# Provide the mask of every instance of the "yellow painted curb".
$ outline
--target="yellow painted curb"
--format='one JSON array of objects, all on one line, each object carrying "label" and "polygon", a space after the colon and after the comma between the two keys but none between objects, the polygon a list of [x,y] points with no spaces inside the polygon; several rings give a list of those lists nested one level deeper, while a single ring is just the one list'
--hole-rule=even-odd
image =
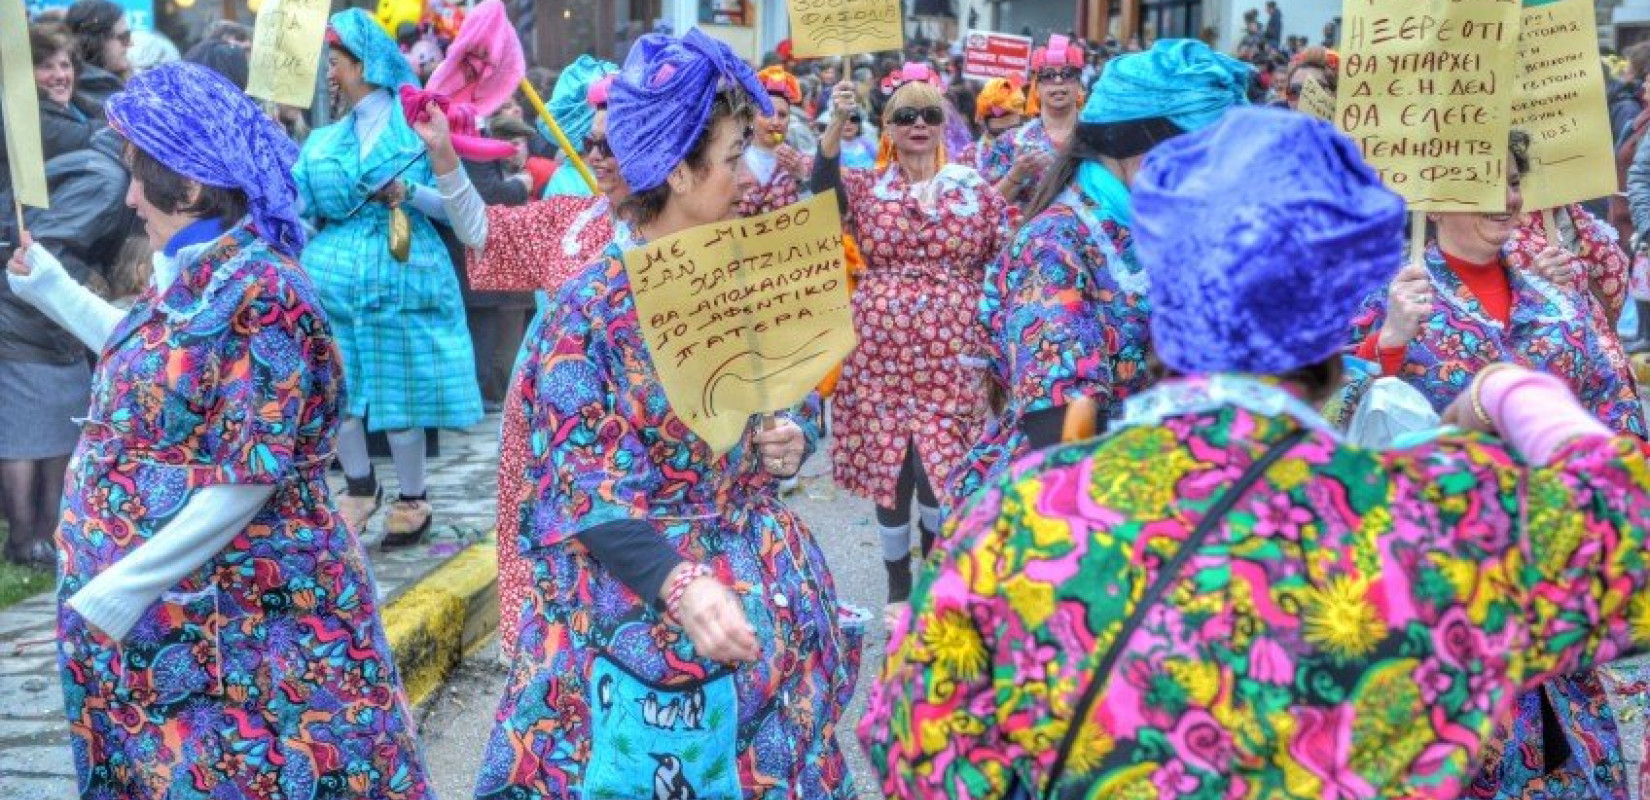
[{"label": "yellow painted curb", "polygon": [[493,543],[477,543],[457,554],[387,605],[382,613],[388,639],[410,703],[416,707],[429,698],[461,660],[467,647],[489,634],[497,623],[497,550]]}]

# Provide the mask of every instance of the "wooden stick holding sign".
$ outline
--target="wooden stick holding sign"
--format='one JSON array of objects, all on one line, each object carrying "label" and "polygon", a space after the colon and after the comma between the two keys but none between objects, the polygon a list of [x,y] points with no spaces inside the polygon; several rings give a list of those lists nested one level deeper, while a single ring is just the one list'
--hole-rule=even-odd
[{"label": "wooden stick holding sign", "polygon": [[1425,212],[1416,211],[1412,213],[1410,237],[1409,256],[1407,263],[1420,265],[1424,265],[1427,245],[1426,228],[1427,221]]},{"label": "wooden stick holding sign", "polygon": [[1548,246],[1563,250],[1567,249],[1563,243],[1557,223],[1557,209],[1546,209],[1540,212],[1543,221],[1546,240]]},{"label": "wooden stick holding sign", "polygon": [[3,104],[5,139],[19,239],[24,229],[23,205],[44,209],[49,207],[49,194],[45,174],[38,99],[29,40],[26,34],[28,23],[22,0],[0,0],[0,30],[17,33],[0,53],[0,100]]},{"label": "wooden stick holding sign", "polygon": [[717,453],[726,453],[740,442],[752,415],[788,409],[805,399],[819,381],[856,346],[835,192],[828,192],[770,214],[703,225],[626,252],[624,259],[642,332],[660,381],[675,413]]}]

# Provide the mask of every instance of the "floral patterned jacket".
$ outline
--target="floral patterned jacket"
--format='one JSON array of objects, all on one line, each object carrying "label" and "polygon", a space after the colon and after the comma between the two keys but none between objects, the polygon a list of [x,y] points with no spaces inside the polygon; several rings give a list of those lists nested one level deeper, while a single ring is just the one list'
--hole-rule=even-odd
[{"label": "floral patterned jacket", "polygon": [[[1131,400],[1131,418],[1115,436],[1034,453],[968,507],[923,572],[858,731],[885,794],[898,798],[999,798],[1031,795],[1121,798],[1456,798],[1463,794],[1496,720],[1506,717],[1517,694],[1546,677],[1617,657],[1650,640],[1649,467],[1640,441],[1589,437],[1569,444],[1548,468],[1529,470],[1487,439],[1450,437],[1409,450],[1373,451],[1341,445],[1321,419],[1272,387],[1239,379],[1234,385],[1257,404],[1222,398],[1209,381],[1173,381]],[[1310,433],[1268,469],[1178,570],[1126,639],[1118,638],[1147,588],[1221,495],[1267,448],[1305,426]],[[1058,786],[1046,786],[1056,753],[1099,658],[1123,647],[1069,754]],[[1215,398],[1201,406],[1172,402],[1175,394]]]}]

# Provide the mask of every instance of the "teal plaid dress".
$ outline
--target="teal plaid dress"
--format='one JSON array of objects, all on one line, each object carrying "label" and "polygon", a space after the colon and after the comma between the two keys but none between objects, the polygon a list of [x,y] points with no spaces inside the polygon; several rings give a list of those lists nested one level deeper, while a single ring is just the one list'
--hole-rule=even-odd
[{"label": "teal plaid dress", "polygon": [[[433,223],[409,205],[403,206],[411,222],[412,246],[407,263],[398,262],[388,253],[389,209],[380,203],[367,204],[351,218],[348,213],[424,148],[397,105],[367,157],[362,158],[353,115],[311,133],[293,169],[308,219],[320,229],[302,253],[302,264],[313,280],[344,357],[349,416],[369,416],[370,429],[463,428],[479,421],[483,412],[457,276]],[[411,184],[434,185],[427,157],[401,174]]]}]

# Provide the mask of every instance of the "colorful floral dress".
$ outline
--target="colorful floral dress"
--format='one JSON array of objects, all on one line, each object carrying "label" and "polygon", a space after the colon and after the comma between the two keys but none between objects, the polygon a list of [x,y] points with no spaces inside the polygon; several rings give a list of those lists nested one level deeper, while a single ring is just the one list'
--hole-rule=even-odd
[{"label": "colorful floral dress", "polygon": [[[534,566],[534,583],[522,620],[517,653],[477,783],[477,798],[854,798],[834,730],[854,689],[863,623],[843,624],[826,558],[800,520],[777,497],[777,481],[760,468],[749,443],[719,457],[671,411],[640,332],[625,270],[616,247],[561,288],[543,336],[533,341],[518,380],[531,443],[519,545]],[[698,657],[684,630],[662,617],[651,598],[638,598],[587,551],[576,535],[621,519],[645,521],[689,559],[706,565],[737,592],[763,650],[760,661],[731,669]],[[818,436],[816,402],[793,416],[812,443]]]},{"label": "colorful floral dress", "polygon": [[[1491,318],[1459,278],[1450,270],[1435,244],[1427,252],[1426,263],[1434,289],[1434,311],[1424,322],[1419,336],[1408,345],[1399,377],[1423,393],[1440,413],[1465,389],[1483,365],[1507,361],[1564,378],[1584,405],[1614,430],[1645,436],[1642,408],[1633,382],[1612,367],[1596,334],[1591,317],[1576,294],[1557,287],[1520,269],[1508,271],[1512,296],[1510,325],[1505,326]],[[1368,298],[1354,320],[1353,342],[1360,342],[1379,331],[1385,319],[1385,290]]]},{"label": "colorful floral dress", "polygon": [[1068,189],[1052,206],[1020,230],[1011,246],[989,266],[979,312],[982,323],[993,336],[993,373],[1007,389],[1007,403],[1002,413],[991,421],[961,467],[948,481],[950,507],[959,509],[966,499],[997,480],[1027,447],[1021,424],[1027,414],[1068,404],[1080,397],[1094,398],[1107,416],[1129,396],[1148,385],[1147,357],[1150,341],[1146,275],[1134,257],[1131,232],[1080,191]]},{"label": "colorful floral dress", "polygon": [[[488,239],[482,250],[468,250],[468,272],[474,288],[492,291],[538,291],[552,294],[584,265],[594,262],[615,236],[610,201],[604,196],[556,196],[517,207],[488,206]],[[497,473],[498,498],[496,520],[499,572],[500,625],[499,640],[504,660],[513,658],[519,626],[519,611],[525,606],[532,582],[532,564],[520,554],[517,537],[528,455],[527,429],[521,406],[521,398],[514,375],[506,398],[500,438],[500,458]],[[547,303],[541,303],[524,337],[523,350],[541,335]]]},{"label": "colorful floral dress", "polygon": [[[746,163],[756,181],[751,193],[742,200],[737,209],[738,216],[747,217],[768,213],[798,202],[805,196],[803,181],[794,174],[780,167],[773,151],[768,151],[752,146],[745,154]],[[812,173],[812,159],[804,157],[803,175]]]},{"label": "colorful floral dress", "polygon": [[[1006,135],[998,137],[988,150],[981,155],[981,164],[979,171],[983,177],[994,185],[1000,182],[1007,176],[1015,161],[1023,154],[1053,153],[1058,150],[1058,146],[1049,135],[1042,119],[1037,117]],[[1040,171],[1025,178],[1024,183],[1028,191],[1021,195],[1029,203],[1030,191],[1040,185],[1044,177],[1044,172]]]},{"label": "colorful floral dress", "polygon": [[[1122,798],[1458,798],[1466,787],[1496,720],[1505,718],[1520,687],[1650,644],[1650,464],[1636,439],[1581,438],[1564,448],[1551,468],[1528,470],[1486,438],[1442,438],[1411,450],[1375,451],[1342,446],[1317,415],[1276,387],[1248,379],[1170,382],[1132,400],[1128,426],[1106,438],[1037,452],[971,504],[920,579],[858,731],[886,795],[897,798],[1001,798],[1023,795]],[[1128,636],[1122,633],[1142,596],[1218,498],[1265,450],[1304,428],[1307,436],[1273,464],[1177,570]],[[1077,704],[1102,656],[1121,647],[1054,788],[1045,784]]]},{"label": "colorful floral dress", "polygon": [[[423,798],[431,796],[378,612],[378,596],[361,547],[335,511],[325,478],[343,402],[339,356],[313,290],[301,269],[242,227],[202,249],[167,291],[146,290],[114,332],[99,359],[89,420],[70,467],[59,536],[63,570],[59,588],[59,656],[80,792],[83,797],[188,800],[215,798]],[[271,485],[275,492],[240,535],[147,610],[123,642],[114,643],[64,603],[92,578],[140,546],[173,519],[196,489],[221,484]]]},{"label": "colorful floral dress", "polygon": [[482,419],[481,398],[458,280],[446,248],[432,223],[408,203],[401,206],[410,223],[411,249],[407,262],[397,261],[389,251],[390,210],[382,203],[361,203],[411,161],[419,160],[400,175],[403,180],[433,188],[434,182],[421,141],[406,122],[398,100],[368,155],[361,157],[353,111],[341,121],[312,132],[293,170],[307,217],[320,229],[303,251],[302,264],[314,282],[342,353],[350,388],[346,415],[369,418],[371,430],[468,427]]},{"label": "colorful floral dress", "polygon": [[[841,182],[848,202],[849,225],[867,264],[854,296],[853,312],[859,343],[846,361],[833,400],[833,474],[838,485],[883,507],[895,506],[894,490],[909,447],[913,447],[937,491],[981,434],[987,413],[985,371],[989,337],[976,318],[986,262],[997,254],[1007,239],[1008,207],[999,194],[973,170],[948,164],[925,187],[911,187],[896,163],[880,173],[843,169]],[[931,192],[929,211],[918,197]]]}]

